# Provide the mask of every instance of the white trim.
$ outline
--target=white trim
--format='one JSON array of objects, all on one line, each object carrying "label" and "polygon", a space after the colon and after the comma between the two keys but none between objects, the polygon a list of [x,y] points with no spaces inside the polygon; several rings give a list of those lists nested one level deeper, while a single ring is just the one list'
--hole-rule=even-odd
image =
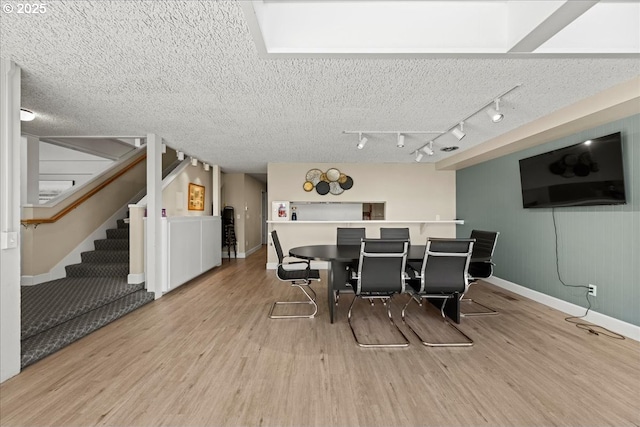
[{"label": "white trim", "polygon": [[[579,316],[584,314],[585,308],[528,288],[494,276],[483,280],[489,283],[540,303],[573,316]],[[584,320],[603,327],[636,341],[640,341],[640,327],[600,313],[590,310]]]},{"label": "white trim", "polygon": [[246,258],[246,253],[244,252],[237,252],[234,256],[234,253],[232,249],[229,256],[227,253],[225,249],[226,247],[225,245],[222,250],[222,258],[226,259],[241,258]]},{"label": "white trim", "polygon": [[145,282],[145,273],[138,273],[134,274],[128,274],[127,281],[128,279],[128,284],[140,284]]},{"label": "white trim", "polygon": [[262,244],[259,244],[259,245],[252,248],[245,252],[245,256],[247,256],[247,257],[257,251],[262,248]]},{"label": "white trim", "polygon": [[50,273],[42,273],[44,274],[34,275],[36,276],[25,275],[21,276],[21,286],[32,286],[47,282],[54,279],[50,279]]}]

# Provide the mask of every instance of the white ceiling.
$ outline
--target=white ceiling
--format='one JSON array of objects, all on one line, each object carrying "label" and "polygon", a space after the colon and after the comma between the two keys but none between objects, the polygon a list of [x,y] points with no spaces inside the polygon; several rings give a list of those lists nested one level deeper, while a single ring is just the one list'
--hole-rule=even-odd
[{"label": "white ceiling", "polygon": [[[640,74],[639,55],[611,55],[528,57],[522,55],[494,57],[459,57],[455,55],[413,58],[366,58],[345,56],[337,58],[265,58],[259,54],[240,3],[233,1],[51,1],[45,13],[34,15],[0,13],[0,56],[15,61],[22,69],[22,106],[38,113],[38,119],[23,124],[23,131],[39,136],[105,136],[159,134],[169,145],[205,162],[220,165],[225,172],[265,173],[267,162],[414,162],[411,152],[425,143],[426,135],[408,135],[403,149],[396,148],[395,135],[370,135],[366,149],[356,150],[357,135],[344,135],[343,130],[444,130],[480,108],[500,93],[522,82],[522,86],[505,97],[499,105],[506,116],[502,122],[493,125],[483,112],[465,122],[466,138],[458,144],[463,151]],[[449,156],[438,148],[458,142],[447,134],[437,141],[435,155],[422,161],[437,161]]]}]

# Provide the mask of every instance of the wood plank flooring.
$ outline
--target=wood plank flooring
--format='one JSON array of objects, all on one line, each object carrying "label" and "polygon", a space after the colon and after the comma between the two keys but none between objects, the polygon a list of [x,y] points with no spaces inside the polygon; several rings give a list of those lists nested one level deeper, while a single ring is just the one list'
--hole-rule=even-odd
[{"label": "wood plank flooring", "polygon": [[[317,288],[320,309],[316,319],[271,320],[266,317],[273,300],[298,299],[299,291],[277,280],[273,270],[265,270],[266,252],[265,248],[246,259],[224,260],[224,265],[33,365],[0,386],[0,425],[5,426],[196,426],[450,426],[640,426],[640,343],[630,340],[619,341],[587,333],[564,321],[564,314],[485,283],[472,286],[470,296],[500,311],[498,316],[464,318],[460,326],[476,342],[471,348],[426,348],[400,323],[412,344],[406,349],[361,349],[355,343],[345,317],[352,295],[342,295],[335,324],[329,324],[326,303],[326,276]],[[380,321],[389,329],[382,309],[360,302],[354,314],[357,326],[367,339],[388,338],[386,330],[379,336],[361,321]],[[412,319],[437,335],[443,326],[436,314],[415,305],[411,307]],[[405,297],[394,300],[394,316],[398,314]]]}]

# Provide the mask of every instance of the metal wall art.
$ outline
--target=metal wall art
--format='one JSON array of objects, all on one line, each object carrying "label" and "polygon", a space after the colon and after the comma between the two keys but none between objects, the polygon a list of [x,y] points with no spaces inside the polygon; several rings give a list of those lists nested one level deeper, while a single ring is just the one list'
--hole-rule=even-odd
[{"label": "metal wall art", "polygon": [[343,192],[352,188],[353,184],[353,179],[335,168],[331,168],[324,172],[319,169],[310,169],[306,174],[305,181],[302,188],[307,192],[311,191],[315,188],[316,192],[321,195],[331,194],[336,195],[342,194]]}]

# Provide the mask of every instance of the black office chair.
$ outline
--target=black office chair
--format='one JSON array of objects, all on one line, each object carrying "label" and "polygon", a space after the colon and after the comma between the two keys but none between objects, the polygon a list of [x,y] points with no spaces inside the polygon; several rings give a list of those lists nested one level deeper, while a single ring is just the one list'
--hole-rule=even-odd
[{"label": "black office chair", "polygon": [[[336,245],[347,245],[360,246],[362,239],[366,238],[366,228],[346,228],[338,227],[336,235]],[[357,263],[351,263],[346,266],[347,272],[347,277],[355,276],[358,267]],[[337,289],[334,293],[335,305],[338,305],[340,293]],[[352,284],[348,283],[345,285],[349,286]]]},{"label": "black office chair", "polygon": [[[408,339],[395,323],[391,313],[391,298],[396,294],[404,292],[405,288],[405,268],[408,249],[408,241],[375,239],[363,239],[361,243],[358,272],[352,283],[355,295],[348,311],[348,322],[355,340],[360,347],[405,347],[409,345]],[[405,341],[398,343],[384,343],[376,344],[359,342],[351,321],[355,301],[360,298],[368,298],[372,303],[374,299],[381,299],[386,306],[389,321],[400,333]]]},{"label": "black office chair", "polygon": [[410,241],[410,233],[409,228],[380,228],[380,238],[389,240],[389,239],[393,240],[397,239]]},{"label": "black office chair", "polygon": [[362,239],[366,238],[366,228],[346,228],[338,227],[337,230],[336,241],[337,245],[355,245],[360,246]]},{"label": "black office chair", "polygon": [[[470,285],[476,283],[479,279],[488,278],[493,275],[493,264],[492,259],[499,232],[476,230],[472,230],[470,238],[475,239],[476,241],[473,248],[472,259],[469,266]],[[475,304],[485,309],[484,311],[465,311],[461,306],[461,316],[470,316],[497,315],[499,312],[472,299],[463,297],[460,302],[466,302],[470,304]]]},{"label": "black office chair", "polygon": [[[452,323],[447,320],[444,311],[446,303],[450,300],[459,298],[467,289],[469,285],[468,278],[468,268],[474,244],[474,239],[441,239],[429,238],[427,243],[421,269],[408,283],[412,296],[403,308],[402,313],[403,322],[421,341],[424,345],[437,347],[452,346],[473,346],[473,340],[466,335]],[[415,301],[422,307],[422,298],[433,299],[442,299],[442,304],[440,309],[441,315],[445,323],[457,331],[464,337],[464,341],[446,342],[431,342],[420,336],[406,321],[406,311],[411,301]]]},{"label": "black office chair", "polygon": [[[278,257],[277,276],[281,281],[291,282],[291,286],[297,287],[304,293],[308,300],[307,301],[275,302],[272,306],[269,313],[269,318],[274,319],[303,318],[314,318],[318,310],[315,291],[311,287],[311,281],[320,281],[320,275],[319,270],[310,268],[310,261],[307,260],[284,263],[284,256],[277,233],[274,229],[271,233],[272,241]],[[274,315],[273,313],[277,305],[289,305],[292,304],[309,304],[313,306],[313,313],[306,315]],[[286,266],[297,265],[306,264],[306,268],[302,269],[287,269]],[[307,291],[307,289],[311,291],[313,298]]]}]

